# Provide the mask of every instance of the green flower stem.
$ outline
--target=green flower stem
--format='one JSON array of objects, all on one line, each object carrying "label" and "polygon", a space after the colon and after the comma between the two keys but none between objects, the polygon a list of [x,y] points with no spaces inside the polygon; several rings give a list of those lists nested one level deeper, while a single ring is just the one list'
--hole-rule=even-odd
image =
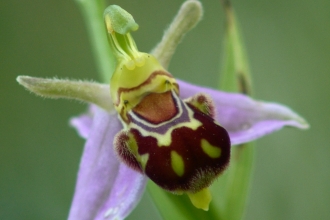
[{"label": "green flower stem", "polygon": [[233,92],[240,92],[245,94],[252,95],[252,88],[251,75],[250,77],[248,62],[244,46],[242,40],[242,36],[240,33],[238,25],[236,20],[235,15],[229,0],[221,0],[224,8],[226,19],[225,47],[225,51],[223,67],[222,77],[220,86],[222,90]]},{"label": "green flower stem", "polygon": [[[219,183],[215,185],[215,188],[219,190],[224,198],[222,203],[223,219],[238,220],[243,218],[247,201],[253,169],[253,161],[255,148],[253,143],[248,143],[242,145],[233,147],[232,149],[231,164],[226,174],[220,179]],[[222,75],[220,88],[225,91],[238,92],[251,95],[252,91],[252,84],[247,60],[242,39],[231,4],[229,0],[222,0],[226,18],[225,52]]]},{"label": "green flower stem", "polygon": [[249,193],[251,177],[253,170],[253,163],[255,147],[253,142],[248,143],[240,145],[235,147],[232,151],[232,158],[230,167],[228,173],[228,175],[225,198],[224,217],[225,219],[238,220],[243,218],[247,203],[247,200]]},{"label": "green flower stem", "polygon": [[156,206],[162,208],[158,208],[159,212],[163,219],[167,220],[168,219],[184,219],[213,220],[213,219],[220,220],[224,220],[224,218],[220,218],[218,207],[217,207],[211,202],[209,211],[204,211],[200,209],[195,208],[191,203],[187,195],[178,196],[160,189],[156,184],[149,180],[147,187],[148,191],[152,192],[150,194]]},{"label": "green flower stem", "polygon": [[76,0],[81,10],[85,20],[85,22],[92,46],[92,48],[100,77],[103,83],[109,83],[111,75],[114,71],[115,67],[115,58],[111,50],[107,39],[107,35],[105,25],[103,19],[103,13],[105,8],[103,0]]}]

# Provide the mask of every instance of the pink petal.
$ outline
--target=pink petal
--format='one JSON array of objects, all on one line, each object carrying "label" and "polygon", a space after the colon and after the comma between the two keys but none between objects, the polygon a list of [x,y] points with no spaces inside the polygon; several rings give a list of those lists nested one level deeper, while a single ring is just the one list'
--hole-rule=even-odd
[{"label": "pink petal", "polygon": [[[97,107],[96,107],[92,117],[85,115],[72,120],[73,124],[77,129],[79,133],[88,137],[80,164],[74,197],[69,215],[69,220],[113,219],[116,217],[123,218],[129,214],[139,201],[142,195],[147,179],[140,174],[126,167],[118,161],[113,148],[113,141],[115,134],[121,130],[122,126],[115,112],[109,113]],[[115,215],[111,215],[110,209],[119,210]],[[91,124],[88,117],[93,120]],[[88,125],[91,125],[90,130],[88,129]],[[123,194],[118,194],[119,191]]]},{"label": "pink petal", "polygon": [[254,140],[280,129],[285,126],[291,126],[303,129],[308,128],[307,122],[297,114],[287,107],[279,104],[256,101],[247,96],[241,94],[221,92],[222,91],[202,87],[190,84],[180,80],[177,80],[180,87],[180,96],[184,99],[192,96],[198,93],[205,93],[211,96],[215,105],[216,115],[216,119],[228,132],[230,136],[232,145],[236,145]]}]

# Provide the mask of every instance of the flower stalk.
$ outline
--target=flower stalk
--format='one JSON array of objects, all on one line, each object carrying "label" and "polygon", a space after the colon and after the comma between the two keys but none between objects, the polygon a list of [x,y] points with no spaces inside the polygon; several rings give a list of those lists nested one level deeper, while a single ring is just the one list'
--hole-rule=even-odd
[{"label": "flower stalk", "polygon": [[[252,142],[248,142],[240,145],[232,149],[232,154],[231,163],[227,172],[220,180],[217,186],[224,196],[223,211],[222,216],[223,214],[224,219],[239,220],[243,218],[246,207],[253,171],[253,165],[255,150],[255,144]],[[225,21],[226,28],[225,30],[224,59],[220,84],[220,89],[226,91],[237,92],[249,95],[252,95],[252,81],[247,58],[238,23],[230,0],[221,0],[222,5],[225,13]]]}]

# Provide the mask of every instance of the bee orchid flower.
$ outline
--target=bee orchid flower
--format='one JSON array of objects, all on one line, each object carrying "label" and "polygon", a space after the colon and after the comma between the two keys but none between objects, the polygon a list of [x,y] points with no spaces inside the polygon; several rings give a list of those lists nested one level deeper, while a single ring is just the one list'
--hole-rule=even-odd
[{"label": "bee orchid flower", "polygon": [[[252,141],[287,126],[303,129],[309,127],[304,119],[287,107],[279,104],[257,101],[245,95],[224,92],[191,84],[174,78],[166,69],[175,47],[174,42],[179,42],[183,35],[195,25],[201,16],[200,2],[192,0],[185,3],[182,7],[183,12],[175,20],[161,42],[151,54],[139,52],[130,32],[137,30],[138,26],[130,15],[118,6],[111,6],[106,9],[104,16],[111,48],[117,60],[116,68],[110,80],[110,85],[93,82],[38,78],[26,76],[18,76],[17,81],[29,90],[39,95],[51,98],[66,98],[80,100],[91,104],[87,113],[71,119],[70,123],[86,141],[78,174],[75,192],[69,216],[70,220],[109,219],[123,219],[132,211],[139,201],[144,191],[147,179],[151,180],[164,190],[180,195],[187,194],[195,207],[208,211],[211,195],[208,188],[212,183],[226,168],[230,161],[230,149],[236,145]],[[197,19],[192,22],[186,22],[185,12]]]}]

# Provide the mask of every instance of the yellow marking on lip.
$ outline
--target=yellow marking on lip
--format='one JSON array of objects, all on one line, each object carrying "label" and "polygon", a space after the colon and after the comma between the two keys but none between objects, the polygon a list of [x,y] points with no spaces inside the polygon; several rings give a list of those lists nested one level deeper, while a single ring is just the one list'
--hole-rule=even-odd
[{"label": "yellow marking on lip", "polygon": [[138,152],[138,145],[132,133],[129,133],[129,139],[127,143],[127,145],[129,149],[141,166],[142,170],[146,171],[145,170],[149,157],[149,155],[148,153],[141,155]]},{"label": "yellow marking on lip", "polygon": [[129,140],[127,141],[127,145],[129,149],[134,156],[137,156],[138,154],[138,146],[136,141],[132,133],[128,133]]},{"label": "yellow marking on lip", "polygon": [[171,151],[171,164],[172,168],[177,175],[181,177],[184,173],[184,162],[181,156],[175,151]]},{"label": "yellow marking on lip", "polygon": [[147,153],[140,156],[140,162],[143,170],[145,171],[146,166],[149,158],[149,154]]},{"label": "yellow marking on lip", "polygon": [[203,150],[209,157],[213,158],[217,158],[221,156],[221,149],[217,147],[210,144],[207,140],[203,139],[201,141],[201,146]]},{"label": "yellow marking on lip", "polygon": [[[145,137],[150,136],[156,138],[158,147],[166,147],[170,146],[172,142],[172,138],[171,135],[173,131],[174,130],[178,128],[185,127],[187,127],[193,130],[195,130],[199,128],[202,124],[200,121],[196,120],[193,116],[194,113],[191,108],[190,108],[184,103],[183,102],[182,106],[184,105],[188,112],[189,121],[185,122],[178,123],[167,130],[165,134],[161,134],[144,130],[143,128],[135,124],[134,123],[130,124],[130,128],[133,128],[138,130],[141,134],[141,135]],[[182,110],[180,110],[180,104],[179,107],[179,115],[181,114]],[[169,121],[175,120],[178,117],[173,117],[173,119]],[[149,127],[149,123],[144,123],[147,124]],[[164,122],[165,123],[163,124],[168,123],[168,122]]]}]

